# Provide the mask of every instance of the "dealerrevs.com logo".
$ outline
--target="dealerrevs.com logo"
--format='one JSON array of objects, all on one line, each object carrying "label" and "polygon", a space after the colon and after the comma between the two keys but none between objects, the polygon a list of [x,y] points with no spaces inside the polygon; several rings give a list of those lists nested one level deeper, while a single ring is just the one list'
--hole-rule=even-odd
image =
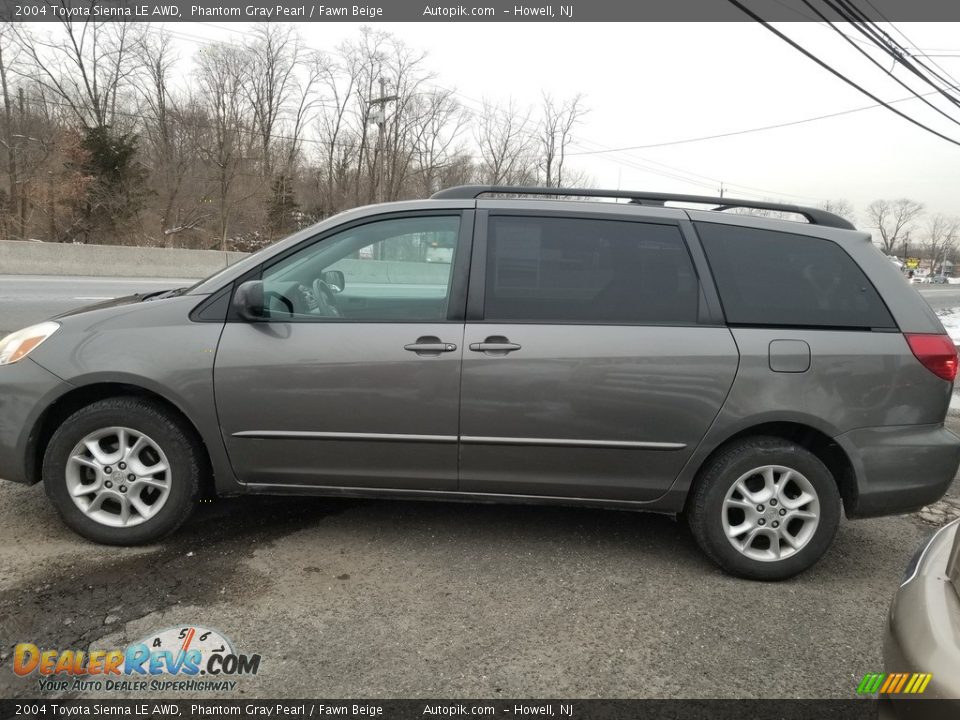
[{"label": "dealerrevs.com logo", "polygon": [[125,649],[89,650],[74,650],[42,649],[32,643],[21,643],[15,646],[13,671],[22,678],[37,677],[42,692],[82,691],[113,692],[172,691],[231,691],[238,685],[237,676],[254,675],[259,671],[261,655],[237,653],[228,639],[217,631],[198,626],[166,628],[129,645]]}]

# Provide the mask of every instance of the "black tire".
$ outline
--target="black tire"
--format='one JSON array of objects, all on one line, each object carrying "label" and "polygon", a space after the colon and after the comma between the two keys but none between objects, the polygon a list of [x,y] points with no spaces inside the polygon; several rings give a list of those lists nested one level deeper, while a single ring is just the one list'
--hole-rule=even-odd
[{"label": "black tire", "polygon": [[[154,542],[172,533],[184,523],[194,509],[199,487],[202,452],[192,431],[185,428],[180,420],[159,404],[135,397],[115,397],[92,403],[69,416],[54,433],[45,451],[42,472],[46,493],[66,525],[85,538],[101,544],[127,546],[139,545]],[[67,483],[67,462],[74,449],[81,440],[101,429],[112,427],[129,428],[146,435],[162,450],[169,466],[169,490],[163,505],[152,516],[138,524],[126,527],[116,527],[100,523],[83,512],[70,495]]]},{"label": "black tire", "polygon": [[[702,470],[688,504],[688,522],[698,544],[707,556],[730,574],[744,578],[770,581],[787,579],[804,571],[820,559],[830,546],[838,528],[841,514],[841,501],[835,479],[819,458],[801,446],[777,437],[753,437],[734,442],[720,451]],[[725,497],[738,480],[751,470],[766,466],[780,466],[799,472],[814,489],[819,503],[819,521],[805,543],[796,551],[784,541],[777,541],[777,547],[790,554],[780,559],[764,560],[749,557],[734,546],[723,528],[724,513],[728,512],[728,521],[734,526],[746,521],[746,516],[733,522],[729,518],[737,516],[737,509],[724,510]],[[777,513],[790,511],[770,507],[768,501],[763,514],[756,513],[769,531],[774,520],[779,523]],[[773,539],[762,540],[759,535],[749,550],[762,553],[766,544],[768,553],[773,553]],[[751,483],[762,482],[762,474],[747,479]],[[736,499],[746,499],[737,491],[732,497]],[[790,485],[790,491],[795,492],[797,485]],[[786,475],[774,475],[782,479]]]}]

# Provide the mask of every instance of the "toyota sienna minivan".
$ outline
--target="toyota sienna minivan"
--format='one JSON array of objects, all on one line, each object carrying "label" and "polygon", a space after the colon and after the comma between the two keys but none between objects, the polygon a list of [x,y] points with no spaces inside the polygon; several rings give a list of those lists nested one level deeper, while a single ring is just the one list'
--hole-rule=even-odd
[{"label": "toyota sienna minivan", "polygon": [[[26,484],[41,483],[66,524],[87,539],[120,546],[154,542],[181,526],[201,495],[280,494],[571,504],[682,515],[705,554],[733,575],[780,580],[805,570],[828,550],[843,512],[850,518],[909,512],[941,498],[960,464],[960,440],[943,426],[957,369],[957,352],[932,310],[863,232],[831,213],[804,207],[694,196],[573,189],[466,186],[443,190],[429,199],[355,208],[300,232],[188,288],[107,301],[13,333],[0,342],[0,477]],[[742,209],[772,210],[800,221],[756,217]],[[434,262],[436,247],[450,248],[449,262]]]}]

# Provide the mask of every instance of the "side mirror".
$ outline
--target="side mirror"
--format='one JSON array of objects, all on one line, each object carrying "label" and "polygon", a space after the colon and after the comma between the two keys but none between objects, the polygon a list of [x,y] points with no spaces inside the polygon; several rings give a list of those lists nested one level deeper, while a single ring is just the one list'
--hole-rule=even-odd
[{"label": "side mirror", "polygon": [[238,286],[234,293],[232,305],[239,317],[248,322],[264,322],[270,319],[264,304],[264,290],[262,281],[247,281]]},{"label": "side mirror", "polygon": [[344,272],[337,270],[327,270],[322,273],[321,276],[322,281],[328,285],[334,293],[341,293],[345,288],[345,281]]}]

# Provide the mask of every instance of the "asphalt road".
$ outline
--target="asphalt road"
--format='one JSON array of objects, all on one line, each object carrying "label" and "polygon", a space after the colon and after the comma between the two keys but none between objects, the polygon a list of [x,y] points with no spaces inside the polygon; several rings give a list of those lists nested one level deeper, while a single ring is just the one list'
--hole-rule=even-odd
[{"label": "asphalt road", "polygon": [[924,297],[934,310],[938,310],[956,307],[960,307],[960,285],[915,285],[918,291]]},{"label": "asphalt road", "polygon": [[[38,697],[37,681],[13,675],[11,653],[16,642],[33,642],[43,648],[113,649],[170,626],[202,625],[222,631],[241,652],[262,654],[260,672],[219,697],[563,697],[852,697],[863,674],[882,670],[881,639],[889,601],[910,556],[935,525],[917,515],[843,522],[833,547],[820,563],[798,579],[774,585],[742,581],[724,575],[701,555],[684,525],[662,516],[597,510],[409,502],[244,498],[203,504],[182,531],[160,545],[136,549],[101,547],[76,537],[60,523],[40,488],[3,483],[0,493],[0,697]],[[42,305],[109,294],[107,282],[91,284],[5,305],[29,323]],[[956,516],[960,484],[955,483],[942,518]]]},{"label": "asphalt road", "polygon": [[852,697],[862,675],[882,670],[881,640],[888,604],[909,557],[934,526],[912,516],[844,522],[829,554],[814,569],[789,582],[768,585],[726,577],[699,553],[684,525],[660,516],[597,510],[376,501],[244,498],[203,505],[183,530],[161,545],[140,549],[100,547],[81,540],[61,525],[41,489],[2,484],[0,491],[0,624],[3,628],[0,697],[38,696],[37,679],[21,679],[11,672],[12,645],[26,640],[45,648],[112,649],[172,626],[200,625],[222,631],[240,652],[262,654],[260,673],[219,697],[562,697]]},{"label": "asphalt road", "polygon": [[46,319],[60,313],[107,299],[138,293],[150,292],[193,284],[194,280],[148,279],[140,278],[102,278],[67,276],[0,275],[0,332],[9,332]]}]

